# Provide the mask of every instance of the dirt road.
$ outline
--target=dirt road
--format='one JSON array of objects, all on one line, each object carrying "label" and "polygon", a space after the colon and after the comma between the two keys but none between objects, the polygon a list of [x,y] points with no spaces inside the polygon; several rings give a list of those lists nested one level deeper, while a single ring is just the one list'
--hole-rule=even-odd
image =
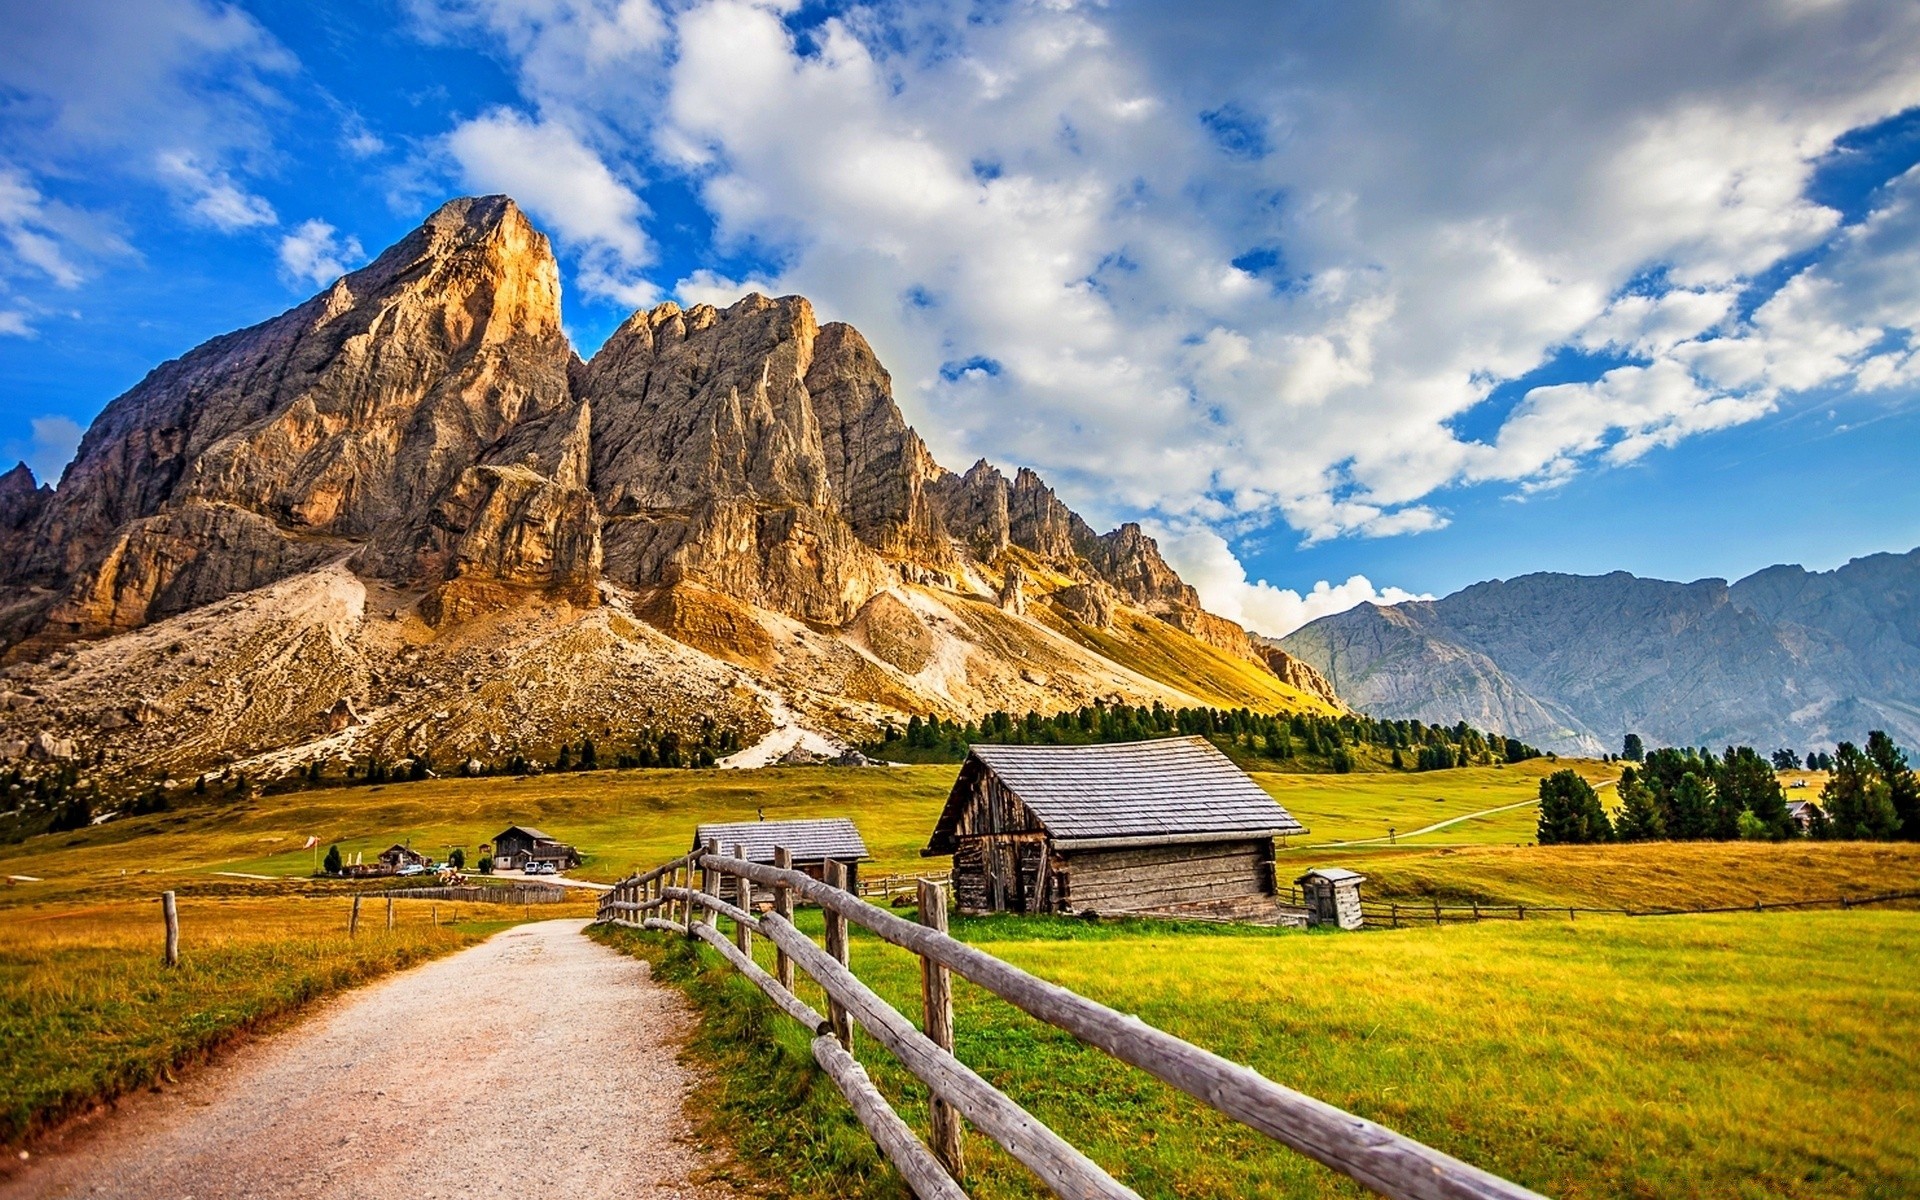
[{"label": "dirt road", "polygon": [[363,1197],[374,1200],[516,1195],[723,1200],[731,1191],[694,1182],[703,1166],[681,1106],[691,1080],[676,1055],[693,1019],[677,993],[648,979],[644,965],[581,937],[582,922],[568,919],[516,927],[476,947],[350,993],[295,1027],[261,1041],[165,1095],[140,1097],[0,1187],[0,1200],[72,1196],[199,1200],[232,1197]]}]

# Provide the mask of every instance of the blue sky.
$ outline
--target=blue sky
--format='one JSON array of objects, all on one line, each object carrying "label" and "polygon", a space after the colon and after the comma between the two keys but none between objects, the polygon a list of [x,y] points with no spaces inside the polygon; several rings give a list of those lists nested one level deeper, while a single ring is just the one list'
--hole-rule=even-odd
[{"label": "blue sky", "polygon": [[1360,598],[1434,592],[1538,569],[1730,578],[1778,561],[1830,568],[1855,555],[1920,545],[1920,356],[1920,8],[1909,4],[1756,2],[1587,6],[1003,3],[760,4],[731,0],[374,0],[332,5],[0,0],[0,451],[56,473],[86,421],[151,367],[213,335],[273,316],[393,242],[449,195],[508,191],[552,234],[564,268],[569,332],[587,355],[631,309],[665,300],[729,302],[750,288],[799,293],[866,332],[893,373],[900,402],[946,464],[1033,465],[1096,522],[1144,519],[1214,609],[1273,632]]}]

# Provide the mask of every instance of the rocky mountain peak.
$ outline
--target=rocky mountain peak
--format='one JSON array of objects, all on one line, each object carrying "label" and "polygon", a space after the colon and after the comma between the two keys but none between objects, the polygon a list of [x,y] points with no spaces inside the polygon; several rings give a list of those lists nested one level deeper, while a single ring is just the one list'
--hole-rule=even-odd
[{"label": "rocky mountain peak", "polygon": [[[961,476],[943,469],[905,419],[874,348],[849,324],[821,322],[805,297],[749,294],[730,306],[661,304],[631,316],[583,363],[562,333],[559,275],[550,244],[508,197],[451,200],[370,263],[283,315],[207,343],[158,368],[101,412],[58,491],[39,489],[23,467],[0,478],[0,536],[12,550],[0,564],[0,643],[18,660],[70,640],[114,634],[325,569],[329,596],[341,593],[340,571],[391,594],[394,614],[415,613],[433,636],[450,636],[484,614],[543,606],[581,612],[612,602],[699,653],[728,662],[775,663],[793,620],[867,647],[844,684],[901,708],[915,687],[949,688],[965,652],[932,653],[940,643],[922,608],[979,603],[994,621],[1083,623],[1107,631],[1145,612],[1238,659],[1265,665],[1238,626],[1207,614],[1137,524],[1098,535],[1030,468],[1005,474],[983,460]],[[1109,685],[1131,686],[1121,668],[1097,668]],[[1027,635],[1001,632],[1007,656]],[[875,661],[904,674],[881,684]],[[938,663],[933,683],[907,678]]]}]

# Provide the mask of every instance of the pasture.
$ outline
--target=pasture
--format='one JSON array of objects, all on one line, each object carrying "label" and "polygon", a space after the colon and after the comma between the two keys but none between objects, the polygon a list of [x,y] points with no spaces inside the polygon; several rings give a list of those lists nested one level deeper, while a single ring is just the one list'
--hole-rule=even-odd
[{"label": "pasture", "polygon": [[[1034,972],[1250,1065],[1274,1078],[1556,1197],[1585,1198],[1669,1195],[1862,1197],[1913,1193],[1920,1185],[1909,1047],[1920,1034],[1920,912],[1860,911],[1515,923],[1348,934],[1282,932],[1010,918],[957,920],[954,933]],[[957,1054],[1146,1197],[1363,1195],[1359,1188],[966,984],[957,984]],[[657,974],[686,988],[705,1014],[695,1050],[720,1079],[703,1116],[709,1133],[735,1142],[742,1169],[774,1192],[806,1197],[904,1195],[830,1085],[808,1070],[807,1036],[708,951],[662,935],[603,930],[594,935],[655,961]],[[918,969],[907,954],[855,934],[854,969],[904,1012],[918,1013]],[[983,1136],[968,1138],[971,1195],[1014,1198],[1040,1194],[1022,1169]],[[924,1130],[925,1094],[883,1051],[855,1036],[860,1058],[905,1116]]]}]

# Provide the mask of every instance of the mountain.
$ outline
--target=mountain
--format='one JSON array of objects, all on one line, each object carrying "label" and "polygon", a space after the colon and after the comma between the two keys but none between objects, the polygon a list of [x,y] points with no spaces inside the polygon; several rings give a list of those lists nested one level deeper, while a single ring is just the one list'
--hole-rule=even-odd
[{"label": "mountain", "polygon": [[588,735],[613,748],[639,731],[729,726],[763,752],[862,737],[913,712],[1051,711],[1100,699],[1335,711],[1340,703],[1322,678],[1201,606],[1135,524],[1097,534],[1031,471],[945,470],[903,418],[875,352],[853,327],[819,323],[805,298],[750,295],[728,308],[660,306],[627,319],[589,362],[574,353],[561,324],[559,274],[547,240],[505,196],[454,200],[372,263],[276,319],[216,339],[161,367],[101,412],[55,490],[38,485],[23,466],[0,477],[1,756],[21,753],[40,732],[76,740],[76,753],[105,767],[186,772],[229,761],[266,773],[351,758],[503,761]]},{"label": "mountain", "polygon": [[1716,578],[1686,584],[1637,578],[1622,571],[1599,577],[1541,574],[1477,584],[1443,599],[1384,607],[1368,605],[1315,621],[1280,641],[1285,651],[1318,669],[1349,702],[1375,715],[1450,724],[1461,719],[1564,753],[1617,751],[1626,732],[1637,732],[1658,744],[1805,748],[1861,738],[1876,727],[1911,745],[1920,741],[1920,550],[1859,558],[1829,573],[1775,565],[1730,585]]}]

